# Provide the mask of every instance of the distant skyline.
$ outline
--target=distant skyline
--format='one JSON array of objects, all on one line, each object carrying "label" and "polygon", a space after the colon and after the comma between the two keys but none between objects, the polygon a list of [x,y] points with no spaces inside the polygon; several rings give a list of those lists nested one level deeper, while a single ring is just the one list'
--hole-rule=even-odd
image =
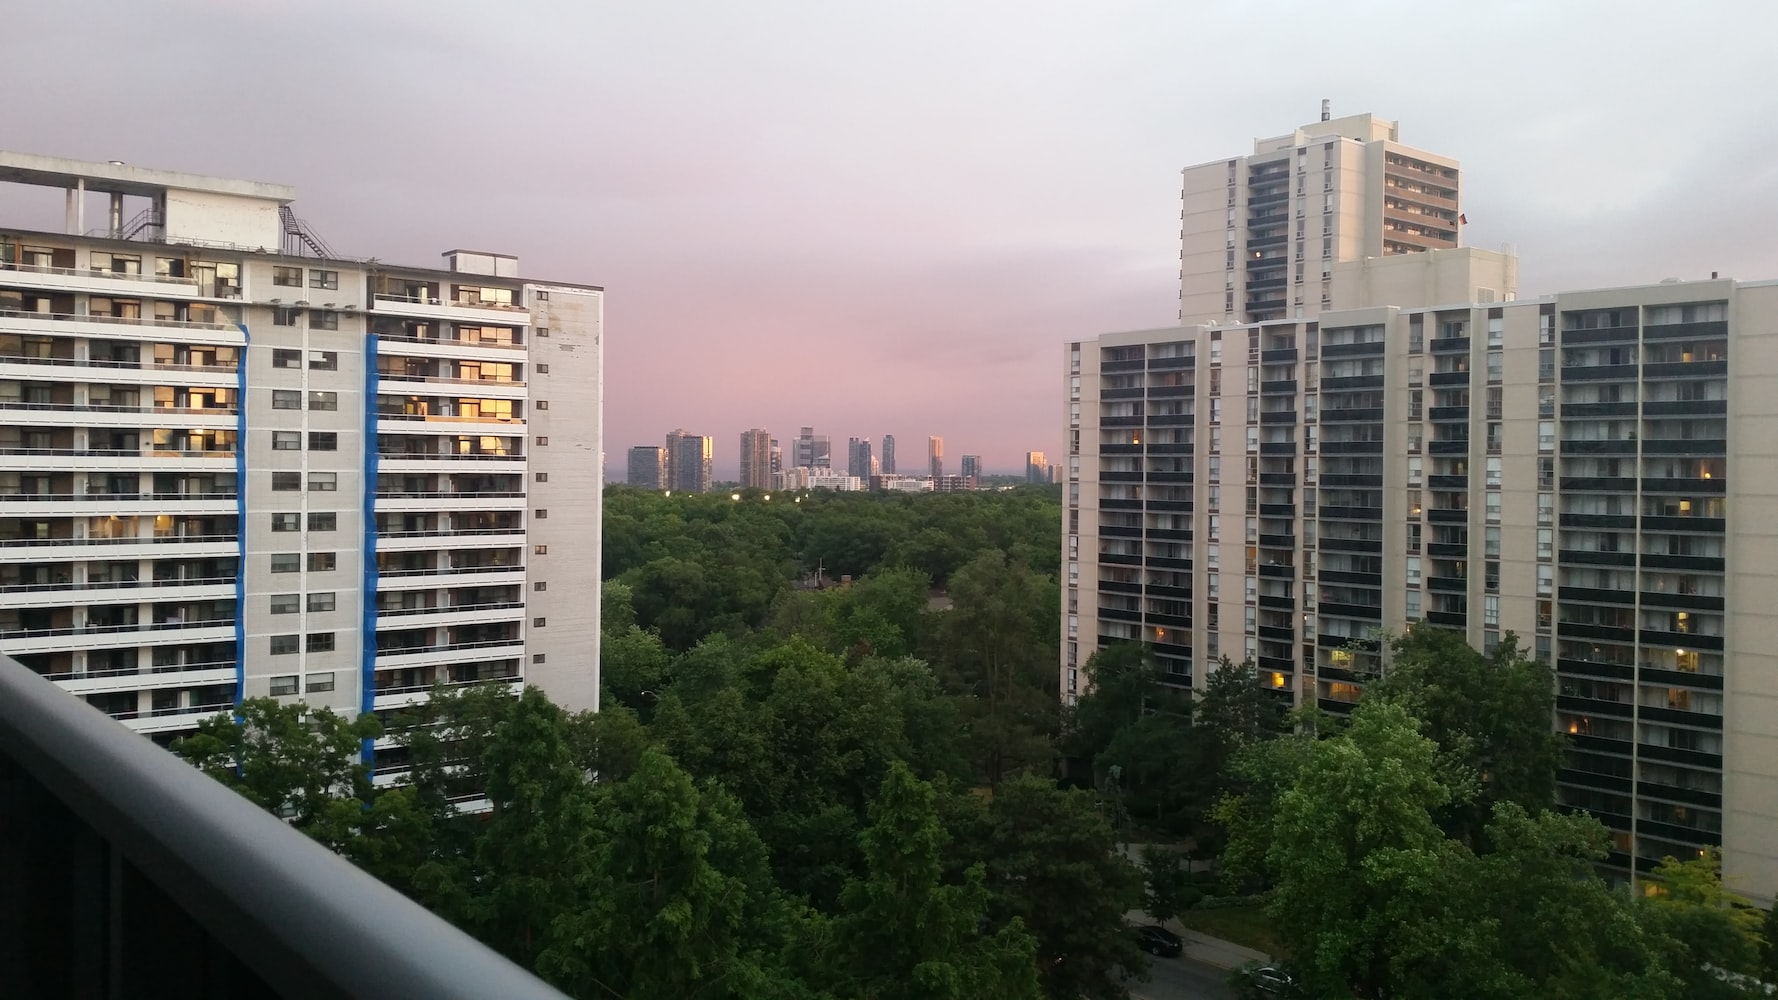
[{"label": "distant skyline", "polygon": [[[1721,2],[1503,3],[1487,10],[1378,0],[1363,5],[1128,2],[1102,6],[1023,0],[861,6],[768,0],[642,5],[394,0],[368,5],[316,0],[296,15],[272,3],[167,0],[156,4],[10,4],[6,23],[19,44],[0,68],[9,101],[0,148],[295,184],[297,213],[343,254],[425,265],[459,243],[519,256],[522,273],[606,287],[606,453],[660,443],[674,426],[716,437],[718,478],[735,479],[738,432],[764,426],[786,443],[807,423],[838,439],[943,436],[996,471],[1020,469],[1026,450],[1062,455],[1062,345],[1103,332],[1170,325],[1177,315],[1179,171],[1314,120],[1325,97],[1337,116],[1368,111],[1400,122],[1403,141],[1462,161],[1469,246],[1514,245],[1522,257],[1520,295],[1690,276],[1778,277],[1778,99],[1766,49],[1778,26],[1778,5]],[[0,222],[59,230],[58,192],[0,193]],[[267,52],[325,71],[268,75]],[[1251,42],[1280,57],[1255,74]]]}]

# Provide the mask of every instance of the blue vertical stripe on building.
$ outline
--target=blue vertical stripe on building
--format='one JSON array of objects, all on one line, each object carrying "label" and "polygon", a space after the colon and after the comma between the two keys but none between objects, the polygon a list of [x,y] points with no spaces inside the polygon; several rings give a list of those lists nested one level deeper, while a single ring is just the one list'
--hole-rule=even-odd
[{"label": "blue vertical stripe on building", "polygon": [[238,707],[244,696],[244,668],[246,652],[245,619],[245,587],[248,528],[246,500],[248,485],[246,462],[248,439],[247,413],[248,409],[247,372],[251,333],[245,323],[236,323],[244,338],[237,362],[237,440],[235,448],[235,460],[237,479],[237,568],[235,576],[235,595],[236,607],[234,615],[236,692],[234,702]]},{"label": "blue vertical stripe on building", "polygon": [[[376,543],[377,535],[375,504],[378,472],[377,415],[377,392],[378,370],[377,337],[367,332],[363,356],[364,380],[364,420],[361,444],[364,460],[362,491],[362,578],[360,599],[361,607],[361,713],[374,711],[377,623],[376,598],[378,575]],[[373,764],[374,742],[367,738],[362,743],[362,760],[368,768]]]}]

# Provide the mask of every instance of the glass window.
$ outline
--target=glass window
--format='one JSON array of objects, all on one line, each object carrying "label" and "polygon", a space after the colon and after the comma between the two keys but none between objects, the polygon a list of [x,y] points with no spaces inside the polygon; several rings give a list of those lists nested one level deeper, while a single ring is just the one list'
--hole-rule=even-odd
[{"label": "glass window", "polygon": [[316,310],[309,313],[309,325],[311,329],[324,330],[337,330],[339,326],[339,316],[337,312],[325,310]]},{"label": "glass window", "polygon": [[333,571],[336,567],[336,554],[332,552],[316,552],[308,554],[307,562],[309,571],[314,572]]},{"label": "glass window", "polygon": [[270,572],[275,573],[292,573],[300,571],[301,563],[300,553],[275,553],[270,556]]},{"label": "glass window", "polygon": [[337,451],[337,432],[310,432],[308,436],[308,451]]},{"label": "glass window", "polygon": [[274,615],[293,614],[299,611],[301,603],[301,597],[297,594],[279,594],[270,596],[269,607],[270,613]]},{"label": "glass window", "polygon": [[272,450],[301,450],[302,436],[300,432],[290,431],[273,431],[272,436]]},{"label": "glass window", "polygon": [[339,288],[339,275],[338,270],[311,269],[309,273],[309,284],[311,288],[334,290]]},{"label": "glass window", "polygon": [[301,472],[273,472],[272,477],[272,490],[277,491],[300,491],[302,484]]},{"label": "glass window", "polygon": [[299,636],[293,635],[274,635],[270,637],[269,649],[272,655],[283,655],[297,652],[299,648]]},{"label": "glass window", "polygon": [[337,370],[338,364],[338,353],[333,351],[310,351],[309,356],[309,369],[314,370]]},{"label": "glass window", "polygon": [[297,513],[275,513],[271,515],[272,521],[272,531],[277,532],[292,532],[301,530],[301,515]]},{"label": "glass window", "polygon": [[302,351],[289,349],[274,349],[273,354],[273,368],[302,368]]},{"label": "glass window", "polygon": [[303,281],[303,272],[301,267],[273,266],[273,285],[284,287],[302,287]]},{"label": "glass window", "polygon": [[308,478],[308,491],[338,491],[338,474],[333,472],[311,472]]},{"label": "glass window", "polygon": [[272,390],[272,408],[282,410],[296,410],[301,409],[302,401],[302,395],[300,391],[294,390]]},{"label": "glass window", "polygon": [[310,391],[308,402],[308,409],[312,411],[335,411],[338,407],[338,393],[333,391]]},{"label": "glass window", "polygon": [[304,649],[308,652],[327,652],[335,649],[335,633],[330,632],[307,633]]},{"label": "glass window", "polygon": [[310,612],[326,612],[336,610],[336,592],[319,592],[307,594],[306,609]]},{"label": "glass window", "polygon": [[337,512],[310,512],[308,516],[307,526],[309,531],[317,532],[332,531],[336,530],[337,524]]},{"label": "glass window", "polygon": [[305,690],[310,693],[330,692],[334,690],[335,684],[334,673],[330,671],[311,674],[307,677]]},{"label": "glass window", "polygon": [[[278,697],[295,695],[298,690],[297,675],[281,675],[270,678],[270,696]],[[274,637],[274,641],[281,638],[289,638],[292,642],[292,648],[286,652],[295,652],[294,646],[295,636],[287,637]]]}]

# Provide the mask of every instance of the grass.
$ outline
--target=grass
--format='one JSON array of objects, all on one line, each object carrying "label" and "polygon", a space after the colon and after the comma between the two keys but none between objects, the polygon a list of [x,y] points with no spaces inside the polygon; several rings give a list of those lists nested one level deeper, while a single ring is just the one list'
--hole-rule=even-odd
[{"label": "grass", "polygon": [[1286,954],[1284,947],[1272,928],[1262,906],[1254,906],[1188,910],[1178,916],[1178,920],[1187,928],[1252,948],[1274,957],[1283,958]]}]

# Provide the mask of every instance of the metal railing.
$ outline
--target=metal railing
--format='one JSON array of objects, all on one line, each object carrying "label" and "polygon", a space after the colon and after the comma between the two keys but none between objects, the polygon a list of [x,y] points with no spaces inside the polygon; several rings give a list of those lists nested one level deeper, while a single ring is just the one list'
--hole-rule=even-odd
[{"label": "metal railing", "polygon": [[8,996],[128,996],[161,993],[176,983],[206,997],[489,998],[560,1000],[561,993],[233,792],[9,659],[0,658],[0,963]]}]

